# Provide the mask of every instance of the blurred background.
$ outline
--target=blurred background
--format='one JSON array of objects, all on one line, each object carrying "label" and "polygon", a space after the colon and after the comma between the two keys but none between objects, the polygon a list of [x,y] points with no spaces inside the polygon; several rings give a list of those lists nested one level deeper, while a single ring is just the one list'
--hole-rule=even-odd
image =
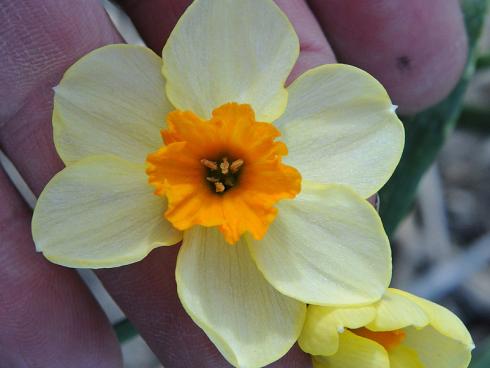
[{"label": "blurred background", "polygon": [[[470,54],[465,73],[453,92],[441,103],[412,117],[402,117],[407,134],[405,151],[398,169],[380,194],[381,203],[380,214],[392,241],[394,270],[392,286],[406,290],[444,305],[456,313],[468,326],[477,346],[471,368],[490,368],[490,26],[486,0],[462,0],[470,46]],[[122,345],[126,367],[162,367],[90,270],[81,270],[81,274],[112,321]],[[142,44],[141,39],[124,12],[108,1],[102,0],[112,20],[128,43]],[[28,202],[33,206],[36,200],[12,165],[0,151],[0,161]]]}]

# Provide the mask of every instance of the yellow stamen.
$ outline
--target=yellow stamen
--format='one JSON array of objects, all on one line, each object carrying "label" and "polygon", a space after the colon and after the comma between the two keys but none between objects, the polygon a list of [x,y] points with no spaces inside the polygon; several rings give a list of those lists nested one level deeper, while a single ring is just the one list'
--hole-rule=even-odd
[{"label": "yellow stamen", "polygon": [[233,162],[230,166],[230,169],[232,173],[237,173],[240,168],[244,163],[245,162],[241,159],[238,159],[234,161]]},{"label": "yellow stamen", "polygon": [[206,167],[212,170],[217,170],[218,168],[218,166],[216,162],[205,159],[201,159],[201,164],[202,164]]},{"label": "yellow stamen", "polygon": [[224,175],[228,174],[229,169],[230,165],[226,156],[222,159],[222,163],[220,165],[221,173]]},{"label": "yellow stamen", "polygon": [[224,192],[225,190],[225,186],[220,182],[218,181],[214,183],[216,192],[219,193]]}]

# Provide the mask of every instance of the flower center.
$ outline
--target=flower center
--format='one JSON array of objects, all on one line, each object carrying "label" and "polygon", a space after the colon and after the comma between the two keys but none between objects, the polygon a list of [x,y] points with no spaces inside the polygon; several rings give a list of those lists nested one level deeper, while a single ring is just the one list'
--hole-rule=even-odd
[{"label": "flower center", "polygon": [[280,199],[293,198],[300,192],[301,177],[297,170],[282,163],[282,157],[288,153],[285,144],[274,140],[281,134],[272,124],[255,121],[255,114],[250,106],[233,103],[228,103],[214,110],[210,120],[203,120],[191,112],[177,110],[170,113],[167,118],[168,127],[162,133],[165,145],[147,157],[147,172],[150,184],[156,188],[155,194],[167,197],[168,208],[164,215],[178,230],[185,230],[195,225],[208,226],[218,226],[227,241],[232,244],[238,241],[243,233],[248,232],[256,239],[262,238],[276,215],[277,210],[274,206]]},{"label": "flower center", "polygon": [[403,330],[383,331],[372,331],[366,328],[360,328],[350,330],[357,335],[371,340],[376,342],[383,346],[387,351],[394,348],[401,344],[404,340],[406,335]]},{"label": "flower center", "polygon": [[217,161],[213,161],[206,159],[201,159],[201,163],[208,171],[205,179],[209,182],[216,193],[223,193],[236,185],[240,174],[240,171],[244,163],[243,159],[234,160],[230,163],[226,156]]}]

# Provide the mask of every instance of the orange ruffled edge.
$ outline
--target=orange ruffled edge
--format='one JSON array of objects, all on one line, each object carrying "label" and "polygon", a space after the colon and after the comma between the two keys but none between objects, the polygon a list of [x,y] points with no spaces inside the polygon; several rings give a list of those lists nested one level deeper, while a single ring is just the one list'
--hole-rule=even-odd
[{"label": "orange ruffled edge", "polygon": [[[256,122],[254,112],[250,105],[229,103],[214,110],[210,121],[203,120],[191,112],[173,111],[168,116],[168,128],[161,133],[166,145],[147,157],[149,181],[156,189],[155,194],[168,197],[168,207],[165,216],[178,230],[185,230],[195,225],[211,227],[217,225],[228,243],[232,244],[238,241],[241,235],[248,231],[256,239],[261,239],[266,233],[269,226],[277,214],[274,204],[281,199],[294,198],[301,190],[301,176],[297,170],[282,163],[281,157],[287,154],[285,143],[273,141],[281,134],[271,123]],[[223,193],[215,193],[206,178],[209,170],[201,164],[201,159],[218,160],[227,156],[232,161],[241,158],[244,162],[236,185]]]}]

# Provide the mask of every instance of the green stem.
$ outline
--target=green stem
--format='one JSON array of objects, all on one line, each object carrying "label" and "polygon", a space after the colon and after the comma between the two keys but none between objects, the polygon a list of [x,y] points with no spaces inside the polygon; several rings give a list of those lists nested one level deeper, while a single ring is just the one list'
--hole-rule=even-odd
[{"label": "green stem", "polygon": [[459,119],[458,126],[459,128],[468,129],[483,133],[490,133],[490,109],[482,108],[474,106],[464,106]]},{"label": "green stem", "polygon": [[489,67],[490,67],[490,53],[486,53],[481,55],[477,58],[476,65],[476,69],[485,69]]},{"label": "green stem", "polygon": [[130,340],[138,335],[138,332],[132,324],[128,319],[123,319],[113,325],[116,335],[118,339],[121,344],[125,342]]}]

